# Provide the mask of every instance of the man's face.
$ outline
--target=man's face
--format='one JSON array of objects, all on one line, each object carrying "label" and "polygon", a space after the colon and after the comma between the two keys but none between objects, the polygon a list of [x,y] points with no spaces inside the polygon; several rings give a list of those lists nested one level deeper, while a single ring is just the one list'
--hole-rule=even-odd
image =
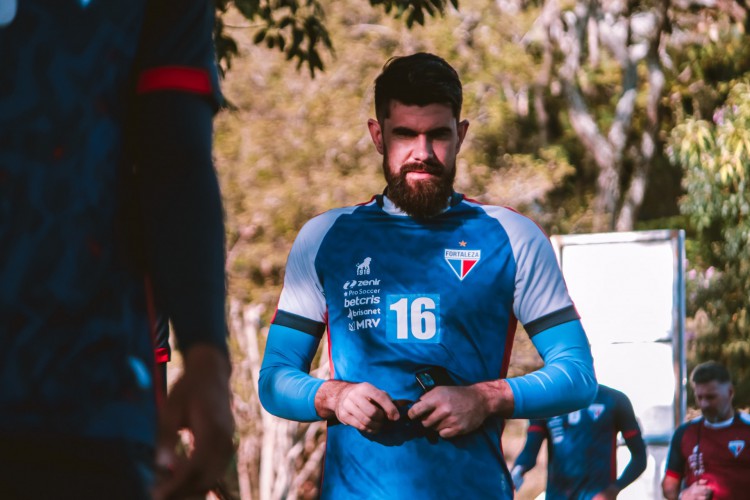
[{"label": "man's face", "polygon": [[383,168],[388,187],[387,196],[402,210],[415,217],[427,217],[437,214],[446,207],[448,199],[452,192],[456,166],[456,158],[468,127],[468,121],[457,122],[448,104],[431,104],[424,106],[408,105],[392,100],[390,104],[390,114],[383,124],[371,119],[367,123],[377,150],[383,155]]},{"label": "man's face", "polygon": [[729,419],[733,414],[732,402],[734,393],[732,385],[730,382],[723,383],[716,381],[712,381],[704,383],[692,383],[696,403],[707,421],[713,423],[723,421]]}]

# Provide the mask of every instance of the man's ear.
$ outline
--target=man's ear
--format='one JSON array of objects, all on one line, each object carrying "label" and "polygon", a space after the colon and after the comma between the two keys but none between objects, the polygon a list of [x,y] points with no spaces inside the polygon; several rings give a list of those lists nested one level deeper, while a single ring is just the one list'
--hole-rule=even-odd
[{"label": "man's ear", "polygon": [[466,135],[469,125],[469,120],[462,120],[457,124],[458,146],[459,151]]},{"label": "man's ear", "polygon": [[374,119],[368,119],[367,125],[373,142],[375,146],[377,151],[382,155],[384,152],[383,143],[383,139],[382,130],[378,121]]}]

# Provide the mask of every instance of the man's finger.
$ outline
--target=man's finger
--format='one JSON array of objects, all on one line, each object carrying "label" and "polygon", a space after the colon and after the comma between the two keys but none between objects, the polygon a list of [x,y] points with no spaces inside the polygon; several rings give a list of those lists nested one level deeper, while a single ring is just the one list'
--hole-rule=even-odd
[{"label": "man's finger", "polygon": [[423,422],[433,413],[436,407],[432,403],[427,401],[423,399],[420,399],[410,408],[407,415],[412,420],[419,420]]},{"label": "man's finger", "polygon": [[398,409],[388,394],[382,391],[377,391],[368,397],[368,401],[375,405],[384,415],[387,418],[392,421],[397,421],[400,417]]}]

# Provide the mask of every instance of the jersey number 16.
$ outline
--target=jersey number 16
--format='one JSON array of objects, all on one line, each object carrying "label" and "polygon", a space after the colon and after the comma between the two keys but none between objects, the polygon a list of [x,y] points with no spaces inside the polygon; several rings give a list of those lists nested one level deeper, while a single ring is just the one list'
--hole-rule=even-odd
[{"label": "jersey number 16", "polygon": [[387,295],[387,339],[391,342],[419,342],[436,343],[440,342],[440,327],[439,323],[440,313],[439,309],[440,305],[439,295],[425,295],[410,294],[406,295]]}]

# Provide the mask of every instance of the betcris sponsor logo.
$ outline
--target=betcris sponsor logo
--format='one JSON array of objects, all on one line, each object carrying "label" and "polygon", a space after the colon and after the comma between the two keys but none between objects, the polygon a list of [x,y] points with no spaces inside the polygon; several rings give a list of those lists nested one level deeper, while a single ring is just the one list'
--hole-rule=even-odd
[{"label": "betcris sponsor logo", "polygon": [[344,307],[348,308],[353,307],[375,305],[379,305],[381,300],[379,296],[369,296],[361,297],[358,296],[350,298],[344,298]]}]

